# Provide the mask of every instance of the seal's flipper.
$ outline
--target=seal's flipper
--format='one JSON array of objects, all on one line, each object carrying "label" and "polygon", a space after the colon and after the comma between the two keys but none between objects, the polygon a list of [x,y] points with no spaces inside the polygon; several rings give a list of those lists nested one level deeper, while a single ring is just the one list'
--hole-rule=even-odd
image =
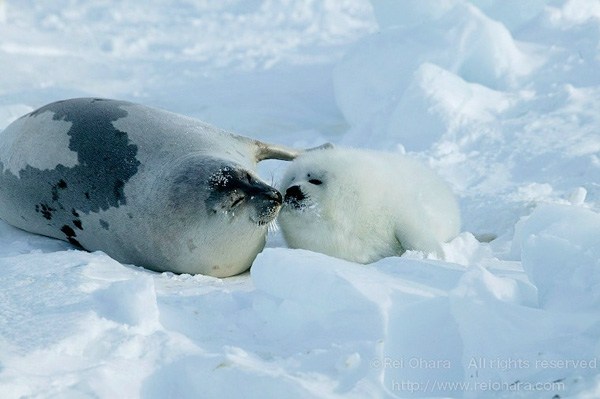
[{"label": "seal's flipper", "polygon": [[319,146],[303,150],[298,150],[283,146],[269,144],[255,140],[258,150],[256,156],[256,162],[269,159],[274,159],[292,161],[302,153],[312,151],[334,148],[331,143],[326,143]]},{"label": "seal's flipper", "polygon": [[269,159],[274,159],[290,161],[296,158],[302,151],[287,147],[264,143],[265,142],[255,141],[257,147],[256,158],[256,162]]}]

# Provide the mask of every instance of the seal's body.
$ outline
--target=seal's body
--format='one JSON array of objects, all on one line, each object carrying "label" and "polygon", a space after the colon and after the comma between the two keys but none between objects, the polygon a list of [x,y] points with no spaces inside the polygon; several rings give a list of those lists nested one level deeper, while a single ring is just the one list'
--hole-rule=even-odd
[{"label": "seal's body", "polygon": [[441,244],[455,237],[460,230],[460,216],[457,201],[447,184],[431,170],[412,158],[399,154],[344,148],[333,148],[305,152],[291,163],[283,178],[282,189],[286,193],[283,207],[278,218],[285,239],[290,247],[307,249],[360,263],[370,263],[385,257],[399,255],[406,250],[416,250],[443,256]]},{"label": "seal's body", "polygon": [[281,204],[279,192],[261,181],[255,173],[255,164],[262,159],[293,159],[296,152],[229,133],[188,117],[127,102],[112,100],[83,98],[55,102],[23,116],[0,133],[0,217],[12,225],[31,232],[65,240],[90,251],[99,250],[122,262],[135,264],[159,271],[210,275],[220,277],[235,275],[247,269],[264,246],[267,226],[276,216]]}]

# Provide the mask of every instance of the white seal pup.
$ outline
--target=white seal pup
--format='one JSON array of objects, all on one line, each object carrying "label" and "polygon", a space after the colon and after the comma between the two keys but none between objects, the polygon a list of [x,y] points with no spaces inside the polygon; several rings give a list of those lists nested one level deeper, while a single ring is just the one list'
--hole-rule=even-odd
[{"label": "white seal pup", "polygon": [[27,231],[65,240],[90,251],[101,250],[120,262],[134,264],[154,270],[227,277],[246,271],[264,246],[268,224],[276,217],[282,202],[281,193],[261,180],[255,172],[256,162],[265,159],[292,160],[297,154],[294,150],[267,144],[223,131],[197,120],[165,111],[116,100],[83,98],[55,102],[23,116],[0,133],[0,217],[12,225]]},{"label": "white seal pup", "polygon": [[401,154],[338,147],[304,152],[291,163],[283,177],[281,192],[285,191],[284,204],[278,218],[286,243],[292,248],[302,248],[360,263],[370,263],[385,257],[399,255],[408,250],[416,250],[443,256],[440,244],[453,238],[460,233],[460,215],[457,201],[448,185],[433,171],[416,160]]}]

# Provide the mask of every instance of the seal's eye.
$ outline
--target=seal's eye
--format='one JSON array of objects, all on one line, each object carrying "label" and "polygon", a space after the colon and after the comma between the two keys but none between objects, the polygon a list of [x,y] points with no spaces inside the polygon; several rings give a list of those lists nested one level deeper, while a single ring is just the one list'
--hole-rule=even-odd
[{"label": "seal's eye", "polygon": [[323,182],[321,180],[317,179],[310,179],[308,182],[314,185],[321,185]]},{"label": "seal's eye", "polygon": [[238,197],[231,205],[231,208],[233,208],[240,204],[243,200],[244,202],[245,197],[243,196]]}]

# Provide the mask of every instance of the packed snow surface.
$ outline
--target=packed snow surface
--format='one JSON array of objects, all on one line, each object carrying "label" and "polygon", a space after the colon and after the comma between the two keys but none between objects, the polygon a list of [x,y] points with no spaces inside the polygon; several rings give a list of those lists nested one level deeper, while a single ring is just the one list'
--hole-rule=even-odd
[{"label": "packed snow surface", "polygon": [[[249,273],[226,279],[152,272],[114,261],[104,254],[79,251],[65,243],[27,233],[0,222],[0,398],[342,398],[600,398],[600,57],[600,2],[596,0],[368,0],[278,1],[274,0],[168,1],[0,0],[0,130],[26,112],[52,101],[77,96],[111,97],[161,107],[263,140],[301,147],[329,143],[407,153],[429,164],[450,183],[460,199],[464,231],[444,247],[445,261],[412,252],[364,266],[302,250],[287,249],[280,232],[274,232]],[[285,170],[285,162],[267,161],[259,169],[264,179],[276,185]]]}]

